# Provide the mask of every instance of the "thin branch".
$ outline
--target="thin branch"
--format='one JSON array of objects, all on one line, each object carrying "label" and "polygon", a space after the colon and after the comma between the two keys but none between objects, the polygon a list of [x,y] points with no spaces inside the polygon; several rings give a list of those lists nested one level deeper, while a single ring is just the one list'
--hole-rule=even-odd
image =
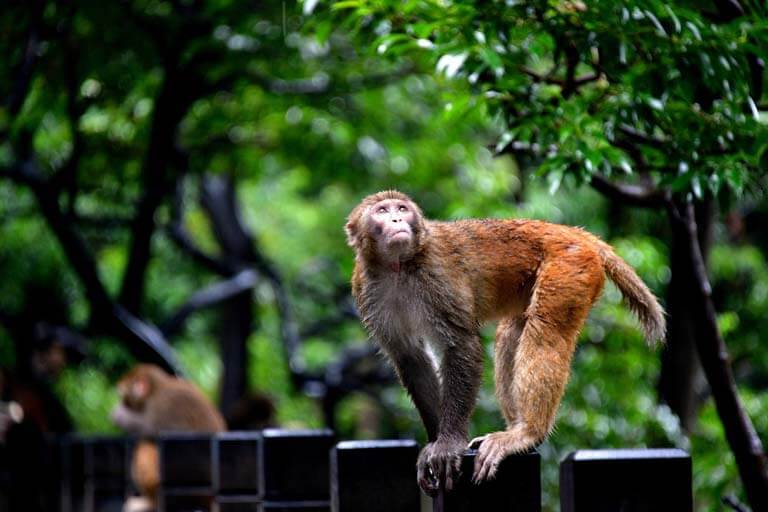
[{"label": "thin branch", "polygon": [[291,371],[295,375],[307,371],[299,350],[301,345],[301,338],[287,291],[281,276],[259,252],[255,251],[258,256],[254,262],[256,269],[267,278],[273,291],[280,322],[280,329]]},{"label": "thin branch", "polygon": [[590,184],[598,191],[610,199],[618,202],[640,207],[658,207],[666,204],[668,192],[653,187],[627,184],[614,183],[599,175],[592,175]]},{"label": "thin branch", "polygon": [[190,256],[198,263],[212,271],[214,273],[223,276],[230,276],[236,272],[236,268],[220,258],[217,258],[206,253],[202,249],[196,245],[183,225],[183,177],[178,178],[174,198],[171,209],[171,223],[166,227],[165,231],[167,235],[179,248]]},{"label": "thin branch", "polygon": [[252,289],[258,281],[257,273],[249,269],[241,271],[228,279],[217,282],[196,292],[173,314],[161,325],[161,330],[167,338],[176,333],[191,314],[202,309],[209,308]]},{"label": "thin branch", "polygon": [[[521,71],[530,77],[536,82],[545,83],[554,85],[565,86],[566,84],[566,80],[549,74],[544,74],[538,73],[526,67],[522,67]],[[601,75],[593,72],[573,78],[573,83],[577,88],[583,85],[600,79]]]},{"label": "thin branch", "polygon": [[722,503],[728,506],[736,512],[749,512],[748,508],[743,505],[733,496],[724,496],[722,499]]},{"label": "thin branch", "polygon": [[667,204],[673,228],[684,237],[683,243],[687,246],[690,272],[694,285],[690,291],[690,306],[694,319],[693,324],[697,350],[714,399],[716,409],[724,429],[725,435],[734,457],[748,499],[753,510],[768,510],[768,476],[766,455],[761,440],[740,401],[726,346],[717,324],[717,315],[712,298],[712,291],[699,243],[693,204],[671,199]]},{"label": "thin branch", "polygon": [[128,348],[139,360],[154,362],[176,375],[184,375],[172,349],[160,330],[155,326],[137,317],[120,305],[112,302],[111,315],[117,321],[106,327],[112,327],[111,332],[120,337],[133,341]]},{"label": "thin branch", "polygon": [[230,265],[224,261],[207,254],[193,242],[191,237],[185,229],[179,224],[173,223],[166,227],[165,233],[179,248],[190,256],[198,263],[207,268],[214,273],[218,275],[230,275],[236,270]]},{"label": "thin branch", "polygon": [[646,134],[627,124],[623,123],[618,125],[618,130],[626,136],[630,141],[642,144],[655,146],[657,147],[665,144],[669,142],[669,138],[665,137],[650,135]]}]

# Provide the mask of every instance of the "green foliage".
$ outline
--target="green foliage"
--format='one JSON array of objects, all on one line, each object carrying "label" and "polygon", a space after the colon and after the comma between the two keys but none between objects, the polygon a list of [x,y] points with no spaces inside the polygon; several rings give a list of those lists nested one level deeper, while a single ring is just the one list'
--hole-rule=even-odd
[{"label": "green foliage", "polygon": [[84,365],[76,369],[67,369],[57,381],[56,390],[74,421],[77,431],[85,433],[116,433],[117,429],[108,420],[111,409],[117,404],[118,397],[114,389],[114,382],[110,382],[105,373],[94,367]]},{"label": "green foliage", "polygon": [[732,23],[712,23],[710,9],[685,2],[637,1],[632,3],[549,1],[479,4],[469,0],[446,3],[377,1],[336,2],[333,9],[347,16],[345,22],[363,34],[370,50],[396,61],[404,56],[419,58],[442,74],[466,80],[504,129],[496,149],[527,149],[538,157],[538,173],[546,175],[553,191],[567,173],[586,183],[594,173],[622,176],[640,171],[651,175],[658,184],[701,198],[707,191],[717,195],[723,187],[737,194],[756,182],[768,138],[765,116],[760,114],[756,105],[760,98],[751,97],[750,53],[764,54],[768,45],[764,7],[751,5],[747,15]]}]

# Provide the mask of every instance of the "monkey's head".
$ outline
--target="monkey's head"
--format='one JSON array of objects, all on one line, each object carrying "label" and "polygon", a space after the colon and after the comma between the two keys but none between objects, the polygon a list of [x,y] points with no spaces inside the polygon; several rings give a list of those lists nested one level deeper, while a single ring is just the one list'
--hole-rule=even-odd
[{"label": "monkey's head", "polygon": [[120,400],[111,412],[111,420],[116,426],[129,433],[139,435],[147,435],[151,433],[150,426],[145,419],[145,410],[148,402],[157,388],[163,380],[172,378],[158,366],[147,364],[139,364],[123,376],[118,382],[117,389]]},{"label": "monkey's head", "polygon": [[118,381],[117,388],[121,401],[126,407],[138,411],[143,409],[148,397],[152,394],[159,381],[170,377],[161,368],[155,365],[147,364],[138,364],[128,372]]},{"label": "monkey's head", "polygon": [[368,196],[351,212],[345,227],[348,243],[358,254],[370,261],[377,260],[386,263],[396,263],[409,260],[422,249],[426,230],[423,214],[417,205],[406,195],[398,191],[388,190]]}]

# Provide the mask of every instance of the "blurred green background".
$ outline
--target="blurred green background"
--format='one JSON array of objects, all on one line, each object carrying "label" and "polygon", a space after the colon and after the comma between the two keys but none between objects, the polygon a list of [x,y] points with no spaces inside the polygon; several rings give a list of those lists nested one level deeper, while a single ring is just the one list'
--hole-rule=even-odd
[{"label": "blurred green background", "polygon": [[[140,355],[142,339],[116,329],[115,303],[147,325],[159,325],[185,373],[219,404],[256,391],[268,394],[276,404],[276,422],[284,426],[319,427],[329,420],[319,399],[328,380],[327,369],[344,351],[369,343],[350,309],[348,280],[353,260],[342,229],[347,213],[365,194],[392,187],[410,194],[431,218],[526,217],[585,227],[613,244],[664,303],[669,297],[673,232],[663,203],[640,209],[601,192],[595,175],[696,203],[720,330],[729,350],[741,400],[763,441],[768,440],[768,348],[761,335],[768,330],[767,202],[765,195],[768,130],[761,58],[766,56],[768,25],[764,3],[745,2],[741,13],[726,12],[718,2],[445,2],[417,1],[269,2],[132,0],[106,5],[88,0],[66,3],[42,1],[11,3],[0,15],[0,54],[7,56],[0,80],[0,164],[0,365],[14,372],[28,363],[35,324],[60,325],[81,334],[87,355],[50,382],[80,433],[113,432],[107,413],[117,400],[113,383]],[[659,397],[663,349],[648,351],[616,288],[609,284],[583,332],[554,434],[542,445],[545,510],[557,510],[557,464],[571,449],[676,446],[692,452],[697,510],[717,510],[722,496],[746,497],[700,368],[667,363],[664,373],[686,372],[685,421]],[[425,437],[415,410],[398,384],[362,381],[333,402],[332,419],[340,437]],[[193,312],[172,330],[167,322],[192,295],[251,268],[258,277],[238,295]],[[503,427],[492,386],[492,333],[488,328],[485,382],[472,423],[472,436]],[[286,349],[285,310],[291,310],[299,344],[295,352]],[[225,391],[221,379],[232,360],[245,372]],[[226,227],[245,230],[246,249],[227,239]],[[291,368],[316,377],[298,385]],[[690,346],[679,353],[696,362]]]}]

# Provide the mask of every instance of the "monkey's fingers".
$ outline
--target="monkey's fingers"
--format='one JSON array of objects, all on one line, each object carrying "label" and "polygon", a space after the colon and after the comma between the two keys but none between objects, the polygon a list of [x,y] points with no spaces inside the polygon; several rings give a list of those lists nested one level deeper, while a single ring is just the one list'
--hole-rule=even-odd
[{"label": "monkey's fingers", "polygon": [[489,434],[484,435],[480,436],[474,438],[468,443],[467,448],[472,449],[478,449],[481,444],[488,438]]},{"label": "monkey's fingers", "polygon": [[481,446],[475,461],[474,473],[473,478],[473,483],[477,484],[488,479],[491,479],[495,476],[498,465],[504,454],[503,448],[497,443],[490,443]]},{"label": "monkey's fingers", "polygon": [[453,457],[448,461],[446,463],[446,467],[445,490],[449,491],[453,489],[454,482],[460,478],[461,474],[461,454]]},{"label": "monkey's fingers", "polygon": [[437,494],[438,488],[438,481],[428,464],[422,463],[420,462],[417,466],[417,478],[420,488],[427,494],[433,497]]}]

